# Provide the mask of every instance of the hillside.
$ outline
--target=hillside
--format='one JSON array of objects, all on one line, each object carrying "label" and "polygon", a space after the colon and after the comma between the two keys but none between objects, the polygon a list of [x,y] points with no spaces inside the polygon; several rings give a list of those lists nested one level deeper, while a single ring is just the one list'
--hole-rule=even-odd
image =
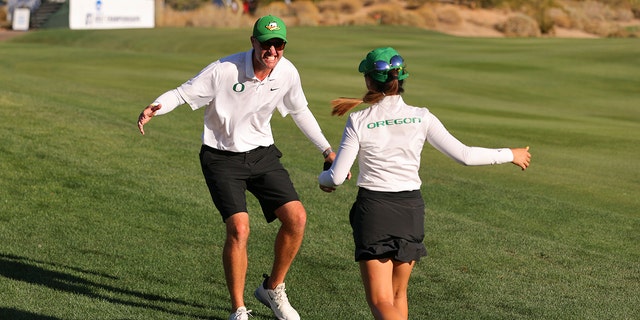
[{"label": "hillside", "polygon": [[[196,10],[186,11],[175,11],[157,1],[156,10],[156,25],[160,27],[166,26],[191,27],[228,27],[247,28],[251,26],[258,15],[273,14],[279,16],[290,26],[355,25],[371,25],[375,24],[396,25],[408,25],[462,37],[556,37],[571,38],[640,37],[640,9],[615,8],[596,1],[556,1],[557,5],[545,8],[529,7],[515,9],[482,9],[467,5],[459,5],[431,2],[420,5],[404,0],[326,0],[317,2],[307,1],[293,1],[288,4],[280,1],[257,7],[253,15],[225,8],[221,8],[209,3]],[[0,29],[0,41],[23,33],[9,30],[7,22],[4,29]]]}]

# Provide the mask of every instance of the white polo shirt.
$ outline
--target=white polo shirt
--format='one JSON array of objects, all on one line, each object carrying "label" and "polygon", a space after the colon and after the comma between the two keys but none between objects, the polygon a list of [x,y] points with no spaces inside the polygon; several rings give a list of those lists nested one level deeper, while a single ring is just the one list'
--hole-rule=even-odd
[{"label": "white polo shirt", "polygon": [[510,149],[492,149],[466,146],[450,134],[439,120],[426,109],[407,105],[400,95],[386,96],[382,101],[367,108],[350,114],[345,128],[340,146],[331,169],[320,173],[319,184],[326,186],[336,186],[343,183],[354,161],[358,157],[359,171],[357,185],[372,191],[380,191],[393,192],[418,190],[421,185],[419,170],[421,162],[421,152],[426,141],[438,150],[463,165],[484,165],[505,163],[513,161],[513,155]]},{"label": "white polo shirt", "polygon": [[298,126],[321,152],[331,146],[321,132],[320,128],[308,107],[308,103],[302,89],[299,73],[293,64],[283,56],[268,77],[261,81],[255,77],[252,62],[252,50],[248,51],[234,54],[216,61],[207,66],[194,77],[183,84],[171,93],[170,91],[159,97],[155,102],[163,105],[157,114],[163,114],[171,111],[176,106],[185,102],[194,110],[205,107],[204,118],[203,144],[207,145],[216,149],[237,152],[246,152],[260,146],[267,146],[274,143],[270,122],[272,115],[276,108],[284,118],[290,113]]}]

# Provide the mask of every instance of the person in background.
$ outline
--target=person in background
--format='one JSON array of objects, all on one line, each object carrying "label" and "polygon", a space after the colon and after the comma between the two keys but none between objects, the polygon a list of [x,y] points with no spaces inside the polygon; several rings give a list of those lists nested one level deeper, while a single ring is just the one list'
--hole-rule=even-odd
[{"label": "person in background", "polygon": [[251,311],[246,308],[243,295],[248,262],[247,245],[249,234],[249,216],[246,203],[246,190],[250,192],[259,200],[264,216],[269,223],[277,219],[282,223],[275,239],[273,264],[270,272],[254,292],[255,297],[272,310],[278,319],[295,320],[301,317],[291,305],[285,292],[285,277],[302,243],[306,222],[306,212],[287,172],[280,162],[281,153],[275,145],[270,124],[271,116],[277,108],[282,116],[290,115],[297,126],[315,146],[326,162],[331,162],[335,155],[308,106],[297,69],[284,55],[287,38],[286,26],[280,18],[269,15],[256,20],[250,40],[252,49],[222,58],[208,65],[195,76],[178,87],[164,93],[142,111],[138,119],[139,131],[144,135],[144,126],[153,116],[165,114],[186,103],[194,110],[204,107],[204,129],[200,154],[201,168],[213,201],[226,225],[226,238],[223,251],[223,262],[226,281],[231,300],[232,310],[229,320],[247,320]]},{"label": "person in background", "polygon": [[406,104],[402,98],[404,80],[409,76],[403,59],[396,50],[389,46],[370,51],[359,65],[359,72],[363,73],[367,92],[362,99],[343,98],[332,101],[333,115],[342,115],[363,102],[370,104],[367,108],[349,114],[337,154],[329,169],[322,172],[318,178],[321,190],[331,193],[344,182],[352,165],[357,157],[360,172],[357,181],[359,191],[350,212],[350,219],[355,247],[355,259],[359,264],[367,302],[375,319],[408,319],[408,306],[407,291],[410,275],[416,262],[427,253],[424,243],[424,202],[420,192],[421,182],[419,175],[422,148],[426,142],[454,160],[465,165],[483,165],[512,163],[524,170],[529,166],[531,156],[527,148],[493,149],[466,146],[450,134],[436,116],[427,109]]}]

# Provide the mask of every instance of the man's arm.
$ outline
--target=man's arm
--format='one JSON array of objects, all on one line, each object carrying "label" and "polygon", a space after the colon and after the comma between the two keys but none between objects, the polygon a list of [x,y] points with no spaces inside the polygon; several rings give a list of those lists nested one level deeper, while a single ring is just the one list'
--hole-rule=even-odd
[{"label": "man's arm", "polygon": [[332,162],[335,157],[335,154],[331,148],[330,144],[323,134],[319,125],[310,110],[308,108],[304,110],[296,113],[291,113],[292,118],[298,127],[305,135],[316,147],[320,151],[322,152],[325,159]]},{"label": "man's arm", "polygon": [[138,127],[141,134],[144,135],[144,125],[150,121],[153,116],[165,114],[173,110],[180,105],[184,104],[185,101],[180,95],[176,89],[173,89],[166,92],[160,96],[151,104],[144,109],[140,114],[138,120]]}]

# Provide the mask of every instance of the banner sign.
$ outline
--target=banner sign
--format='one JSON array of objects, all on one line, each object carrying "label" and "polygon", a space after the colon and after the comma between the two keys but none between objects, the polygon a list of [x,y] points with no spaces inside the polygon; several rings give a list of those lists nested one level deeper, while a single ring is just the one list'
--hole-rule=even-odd
[{"label": "banner sign", "polygon": [[112,29],[135,28],[153,28],[155,24],[155,7],[154,0],[70,0],[69,15],[69,25],[70,29]]},{"label": "banner sign", "polygon": [[30,9],[26,8],[16,8],[13,13],[12,24],[12,29],[15,30],[24,31],[29,30],[30,20]]}]

